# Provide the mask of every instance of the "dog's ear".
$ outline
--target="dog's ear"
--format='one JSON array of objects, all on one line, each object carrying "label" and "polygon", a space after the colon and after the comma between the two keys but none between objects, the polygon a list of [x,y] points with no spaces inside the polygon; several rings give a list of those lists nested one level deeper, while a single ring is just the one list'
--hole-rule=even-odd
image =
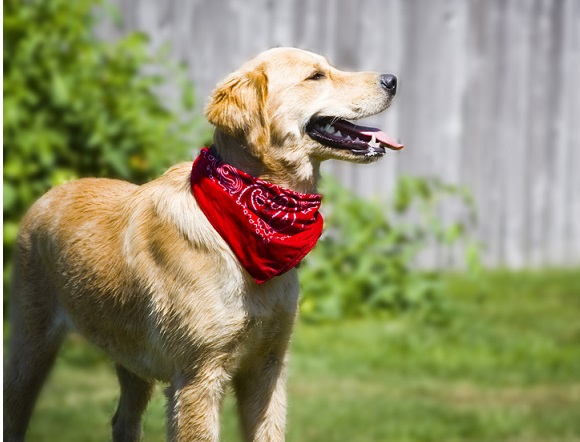
[{"label": "dog's ear", "polygon": [[251,71],[233,73],[217,86],[212,93],[208,104],[205,110],[205,114],[208,121],[221,131],[238,138],[244,138],[249,143],[257,147],[261,146],[269,141],[269,127],[265,108],[268,91],[268,79],[263,69],[259,68]]}]

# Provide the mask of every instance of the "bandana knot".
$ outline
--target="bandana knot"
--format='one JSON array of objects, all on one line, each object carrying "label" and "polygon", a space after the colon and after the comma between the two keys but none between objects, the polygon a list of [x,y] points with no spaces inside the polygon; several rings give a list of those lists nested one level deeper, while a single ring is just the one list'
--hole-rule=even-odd
[{"label": "bandana knot", "polygon": [[323,220],[319,210],[322,196],[317,194],[304,194],[264,181],[221,161],[213,149],[203,148],[193,164],[191,176],[192,192],[200,207],[213,227],[228,244],[242,265],[255,280],[260,284],[293,268],[309,253],[316,243],[322,231]]}]

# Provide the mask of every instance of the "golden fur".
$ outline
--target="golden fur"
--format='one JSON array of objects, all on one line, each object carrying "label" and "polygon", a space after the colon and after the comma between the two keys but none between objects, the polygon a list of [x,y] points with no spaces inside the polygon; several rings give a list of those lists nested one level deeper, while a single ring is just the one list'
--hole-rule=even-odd
[{"label": "golden fur", "polygon": [[[113,440],[134,441],[140,438],[140,420],[156,380],[168,383],[168,439],[174,441],[218,441],[220,406],[226,385],[233,384],[246,441],[282,441],[285,433],[285,376],[288,345],[297,309],[298,285],[295,269],[258,286],[242,268],[222,238],[215,232],[193,199],[189,185],[191,162],[172,167],[160,178],[141,186],[110,179],[83,179],[52,189],[34,204],[22,222],[18,238],[11,296],[12,333],[4,383],[4,441],[23,440],[36,398],[67,330],[75,329],[114,359],[121,388],[120,403],[113,419]],[[363,162],[375,160],[323,146],[305,134],[305,126],[314,115],[331,115],[355,120],[385,110],[393,96],[380,87],[377,73],[348,73],[332,68],[323,57],[297,49],[280,48],[266,51],[237,70],[215,88],[205,112],[208,119],[216,128],[214,142],[221,157],[227,162],[265,180],[303,192],[316,192],[320,162],[332,158]],[[325,75],[323,80],[311,79],[318,71]]]}]

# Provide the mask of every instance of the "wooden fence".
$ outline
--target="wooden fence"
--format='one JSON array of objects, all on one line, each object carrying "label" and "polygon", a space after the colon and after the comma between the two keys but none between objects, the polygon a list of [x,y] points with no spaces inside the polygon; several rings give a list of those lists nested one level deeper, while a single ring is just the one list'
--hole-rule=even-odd
[{"label": "wooden fence", "polygon": [[[176,58],[186,61],[200,97],[206,97],[215,82],[257,53],[272,46],[295,46],[325,54],[338,68],[396,73],[400,81],[399,93],[391,109],[368,123],[379,125],[408,146],[403,151],[387,155],[381,162],[367,167],[335,163],[326,168],[362,195],[370,191],[386,199],[400,175],[437,176],[448,182],[467,186],[475,197],[479,219],[476,235],[484,244],[484,262],[490,266],[537,267],[548,265],[576,266],[580,264],[580,0],[170,0],[115,0],[124,18],[124,30],[141,29],[150,35],[154,48],[169,43]],[[441,265],[437,250],[426,255],[427,265]],[[105,33],[120,32],[104,26]]]}]

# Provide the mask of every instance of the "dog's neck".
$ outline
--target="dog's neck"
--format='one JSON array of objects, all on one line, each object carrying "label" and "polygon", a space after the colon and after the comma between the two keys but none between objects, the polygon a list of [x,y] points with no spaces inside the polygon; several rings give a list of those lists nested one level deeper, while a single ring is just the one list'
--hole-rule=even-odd
[{"label": "dog's neck", "polygon": [[293,161],[286,159],[277,160],[273,158],[258,157],[255,152],[235,138],[216,129],[214,136],[214,146],[219,156],[224,162],[253,176],[280,186],[288,188],[301,193],[317,193],[320,170],[320,162],[306,157]]}]

